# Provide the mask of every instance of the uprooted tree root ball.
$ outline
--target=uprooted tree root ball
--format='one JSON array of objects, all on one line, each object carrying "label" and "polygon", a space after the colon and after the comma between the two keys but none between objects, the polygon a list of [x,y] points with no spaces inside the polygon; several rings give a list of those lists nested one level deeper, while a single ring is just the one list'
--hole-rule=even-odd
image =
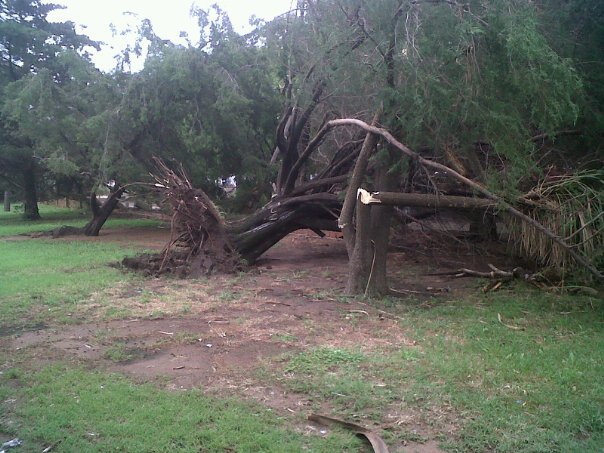
[{"label": "uprooted tree root ball", "polygon": [[178,171],[173,171],[158,159],[155,159],[159,174],[154,176],[156,181],[156,187],[164,193],[164,202],[169,203],[173,211],[171,222],[171,237],[169,242],[160,254],[146,254],[132,258],[125,258],[122,262],[122,266],[136,270],[142,270],[148,275],[172,274],[181,277],[197,277],[214,273],[229,273],[243,269],[242,261],[238,253],[232,245],[226,232],[224,220],[213,203],[202,190],[193,188],[181,167]]}]

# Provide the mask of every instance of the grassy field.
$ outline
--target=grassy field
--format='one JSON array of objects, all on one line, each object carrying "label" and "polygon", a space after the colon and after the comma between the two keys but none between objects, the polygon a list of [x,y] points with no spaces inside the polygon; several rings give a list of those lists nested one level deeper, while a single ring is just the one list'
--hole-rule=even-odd
[{"label": "grassy field", "polygon": [[[90,220],[90,216],[87,212],[80,210],[60,208],[43,204],[39,205],[40,214],[42,218],[37,221],[23,221],[20,214],[21,208],[19,204],[15,204],[11,212],[0,211],[0,237],[4,237],[37,232],[42,232],[49,231],[61,225],[68,225],[76,227],[83,227]],[[109,218],[104,227],[105,228],[133,228],[157,226],[160,222],[156,220],[144,219],[139,219]]]},{"label": "grassy field", "polygon": [[[73,315],[91,293],[118,283],[137,278],[107,265],[119,261],[125,256],[134,254],[137,250],[125,248],[116,244],[45,240],[25,241],[16,240],[2,241],[2,237],[12,236],[37,231],[46,231],[64,224],[80,226],[87,222],[87,218],[80,211],[41,205],[40,210],[43,217],[41,221],[27,222],[22,220],[18,211],[0,213],[0,298],[2,305],[0,316],[0,328],[19,328],[60,320],[67,323],[74,319]],[[109,219],[106,227],[132,228],[157,225],[158,221],[142,219]]]},{"label": "grassy field", "polygon": [[326,438],[308,437],[287,428],[285,421],[262,407],[233,400],[219,400],[205,397],[200,391],[174,392],[162,391],[151,385],[135,385],[119,375],[89,371],[56,365],[34,374],[25,374],[13,369],[0,378],[0,393],[5,411],[12,409],[18,417],[18,422],[8,424],[0,417],[0,430],[11,436],[19,436],[27,442],[20,451],[39,452],[50,445],[57,445],[56,451],[69,452],[191,452],[292,452],[309,451],[330,453],[336,451],[358,451],[360,442],[350,435],[335,433]]},{"label": "grassy field", "polygon": [[[282,365],[285,375],[275,372],[274,377],[293,390],[310,394],[318,401],[328,401],[349,417],[360,412],[379,420],[385,410],[402,413],[423,410],[436,420],[443,419],[457,426],[455,436],[442,436],[443,446],[451,451],[544,452],[600,452],[604,443],[604,313],[601,302],[596,307],[590,299],[560,297],[515,287],[513,292],[501,293],[483,300],[476,299],[428,308],[384,307],[401,315],[401,322],[423,346],[415,349],[404,348],[394,353],[363,355],[359,351],[322,348],[302,352],[286,359]],[[398,429],[391,434],[417,440],[412,433],[397,433]]]},{"label": "grassy field", "polygon": [[[268,385],[275,385],[308,398],[315,409],[327,405],[334,416],[376,424],[389,445],[427,440],[405,423],[405,415],[420,414],[426,429],[435,431],[445,452],[601,452],[604,440],[604,307],[601,299],[551,294],[518,285],[487,296],[474,294],[462,300],[435,299],[427,302],[387,300],[365,302],[395,316],[399,325],[419,345],[371,350],[300,345],[295,336],[284,333],[274,339],[292,346],[291,350],[258,369],[255,377]],[[249,451],[364,451],[358,438],[336,430],[324,438],[300,433],[300,420],[251,402],[206,397],[200,390],[167,391],[154,384],[138,385],[123,376],[73,362],[33,364],[26,351],[0,350],[0,442],[16,436],[26,441],[20,451],[38,451],[55,444],[54,452]],[[44,324],[52,327],[88,321],[85,315],[100,309],[89,301],[92,293],[100,294],[118,284],[137,282],[142,277],[122,272],[106,265],[136,251],[110,244],[67,241],[0,239],[0,337]],[[30,231],[31,226],[12,215],[1,214],[0,237]],[[48,220],[43,229],[74,220],[74,213],[46,212]],[[237,287],[247,287],[249,276],[237,276]],[[399,414],[391,423],[384,422],[387,414]],[[125,302],[108,298],[104,303],[121,305]],[[222,304],[235,304],[234,295]]]}]

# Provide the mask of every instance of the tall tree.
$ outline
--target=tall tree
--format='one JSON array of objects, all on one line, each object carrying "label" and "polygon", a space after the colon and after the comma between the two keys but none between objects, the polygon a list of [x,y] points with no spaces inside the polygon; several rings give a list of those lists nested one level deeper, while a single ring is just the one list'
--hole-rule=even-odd
[{"label": "tall tree", "polygon": [[197,11],[203,26],[200,42],[183,47],[158,39],[149,25],[140,29],[148,41],[150,51],[143,70],[127,79],[120,107],[121,141],[129,145],[127,150],[147,168],[154,169],[153,156],[182,162],[195,184],[216,195],[217,181],[235,175],[239,193],[254,192],[270,193],[270,156],[272,152],[272,140],[279,110],[279,98],[266,49],[255,44],[256,37],[242,37],[234,32],[227,17],[219,11],[217,20],[205,22],[205,12]]},{"label": "tall tree", "polygon": [[[62,7],[52,4],[46,4],[39,0],[1,0],[0,5],[0,81],[2,88],[0,103],[4,103],[7,94],[12,91],[11,84],[38,73],[44,72],[53,83],[60,84],[68,82],[65,61],[59,57],[63,51],[70,50],[86,56],[86,48],[99,46],[87,37],[76,33],[73,22],[56,23],[48,21],[48,13]],[[0,121],[0,133],[2,140],[0,147],[0,177],[18,189],[23,196],[25,207],[25,217],[29,219],[39,219],[37,203],[38,197],[38,179],[42,169],[34,151],[35,143],[23,134],[15,131],[15,124],[3,117]]]}]

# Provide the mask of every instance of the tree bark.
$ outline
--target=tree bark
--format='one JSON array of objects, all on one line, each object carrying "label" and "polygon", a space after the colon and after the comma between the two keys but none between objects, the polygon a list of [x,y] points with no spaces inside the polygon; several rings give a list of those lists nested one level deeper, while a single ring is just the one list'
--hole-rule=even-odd
[{"label": "tree bark", "polygon": [[113,191],[104,203],[100,207],[96,195],[93,191],[90,197],[90,206],[93,217],[82,230],[85,236],[98,236],[101,229],[118,204],[120,199],[126,188],[120,186],[117,190]]},{"label": "tree bark", "polygon": [[491,200],[480,198],[432,194],[405,193],[389,192],[375,192],[371,193],[363,189],[359,189],[359,195],[362,203],[371,205],[378,204],[397,206],[432,208],[436,209],[443,208],[470,210],[482,210],[492,208],[496,208],[497,204]]},{"label": "tree bark", "polygon": [[11,210],[11,208],[10,191],[6,190],[4,193],[4,211],[6,212],[10,212]]},{"label": "tree bark", "polygon": [[[355,245],[355,237],[356,233],[353,223],[354,210],[357,203],[358,197],[357,193],[362,183],[367,171],[369,159],[375,150],[379,137],[371,133],[367,133],[360,153],[358,157],[351,177],[348,186],[338,223],[339,226],[342,230],[348,253],[350,260],[352,257]],[[372,124],[377,125],[381,113],[379,110],[374,116]]]},{"label": "tree bark", "polygon": [[[373,297],[379,297],[388,294],[389,290],[387,279],[387,258],[390,230],[390,226],[394,207],[386,205],[377,205],[372,207],[371,222],[371,231],[370,231],[373,249],[373,253],[371,265],[371,270],[365,295]],[[389,165],[383,163],[377,171],[376,185],[379,190],[392,190],[396,188],[397,182],[393,174],[389,173]],[[388,163],[392,162],[392,155],[390,151],[390,158]]]},{"label": "tree bark", "polygon": [[23,180],[24,202],[24,218],[28,220],[38,220],[41,218],[39,213],[38,204],[38,198],[36,184],[35,163],[32,158],[27,163],[23,170]]},{"label": "tree bark", "polygon": [[349,268],[347,285],[345,290],[347,294],[354,295],[363,294],[367,288],[368,283],[371,270],[371,260],[372,254],[370,238],[370,234],[371,206],[361,203],[360,198],[357,200],[356,213],[356,227],[355,242],[352,254],[349,259]]}]

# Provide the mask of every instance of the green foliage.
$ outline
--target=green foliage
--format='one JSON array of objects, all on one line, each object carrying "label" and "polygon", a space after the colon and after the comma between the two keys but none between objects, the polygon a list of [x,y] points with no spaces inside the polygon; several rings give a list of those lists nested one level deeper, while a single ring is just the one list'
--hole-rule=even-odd
[{"label": "green foliage", "polygon": [[[99,74],[88,60],[88,50],[98,48],[98,44],[75,32],[75,24],[71,22],[57,23],[48,21],[47,14],[62,7],[52,4],[44,4],[39,1],[8,0],[0,3],[0,54],[4,63],[0,69],[0,177],[22,196],[26,204],[26,216],[36,218],[37,191],[54,189],[57,180],[69,181],[69,185],[78,187],[73,192],[87,192],[93,184],[88,178],[95,172],[93,153],[94,145],[82,139],[81,128],[87,119],[107,107],[102,96],[92,96],[91,93],[98,89]],[[43,179],[45,173],[56,180]]]},{"label": "green foliage", "polygon": [[192,45],[185,48],[164,43],[149,54],[144,69],[129,81],[120,113],[123,137],[138,137],[133,147],[138,160],[149,162],[151,155],[182,162],[195,184],[213,193],[217,191],[216,180],[235,175],[242,190],[252,192],[260,186],[265,190],[270,171],[267,166],[272,150],[271,144],[280,108],[277,92],[266,51],[233,32],[226,16],[220,15],[216,21],[205,25],[199,48]]},{"label": "green foliage", "polygon": [[[369,121],[380,102],[386,107],[381,121],[409,146],[442,158],[445,149],[452,150],[465,165],[473,177],[487,181],[495,190],[511,195],[526,188],[528,177],[536,172],[542,155],[530,139],[541,132],[555,138],[557,131],[576,127],[592,114],[586,110],[587,89],[583,62],[559,50],[559,43],[571,39],[569,29],[555,40],[550,28],[568,19],[559,16],[557,5],[520,0],[483,2],[473,1],[456,5],[445,2],[419,2],[384,0],[369,2],[349,0],[342,2],[324,2],[308,4],[303,16],[283,24],[282,35],[269,35],[268,45],[280,46],[288,69],[299,76],[294,80],[297,98],[308,98],[315,80],[327,80],[331,99],[326,102],[341,116],[363,117]],[[477,143],[488,143],[488,160],[477,154]],[[573,8],[567,5],[562,10],[569,15]],[[584,161],[592,151],[583,149]],[[584,5],[582,14],[588,15],[589,8]],[[577,2],[595,7],[593,2]]]}]

